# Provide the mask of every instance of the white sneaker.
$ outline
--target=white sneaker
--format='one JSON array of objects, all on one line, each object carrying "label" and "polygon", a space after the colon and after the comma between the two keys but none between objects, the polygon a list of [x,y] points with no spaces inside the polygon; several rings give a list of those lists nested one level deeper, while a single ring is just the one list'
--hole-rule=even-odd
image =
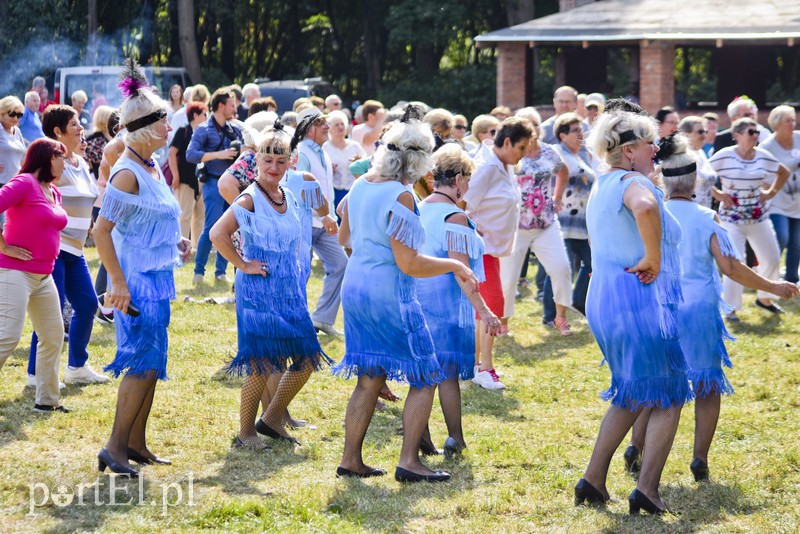
[{"label": "white sneaker", "polygon": [[226,274],[223,273],[223,274],[215,276],[215,280],[220,283],[227,283],[230,281],[229,280]]},{"label": "white sneaker", "polygon": [[[34,375],[28,374],[26,380],[26,388],[36,388],[36,376]],[[64,382],[59,382],[59,390],[64,389],[66,388],[66,384],[62,383]]]},{"label": "white sneaker", "polygon": [[203,275],[199,274],[195,274],[193,278],[193,284],[197,285],[198,284],[202,284],[203,282]]},{"label": "white sneaker", "polygon": [[318,332],[320,331],[330,336],[343,336],[343,332],[336,329],[334,325],[320,322],[318,321],[312,321],[313,326]]},{"label": "white sneaker", "polygon": [[505,389],[506,387],[500,380],[494,369],[477,372],[472,382],[486,389],[495,390]]},{"label": "white sneaker", "polygon": [[75,384],[93,384],[109,382],[109,377],[98,373],[93,370],[90,365],[87,364],[76,369],[68,365],[64,373],[66,383]]}]

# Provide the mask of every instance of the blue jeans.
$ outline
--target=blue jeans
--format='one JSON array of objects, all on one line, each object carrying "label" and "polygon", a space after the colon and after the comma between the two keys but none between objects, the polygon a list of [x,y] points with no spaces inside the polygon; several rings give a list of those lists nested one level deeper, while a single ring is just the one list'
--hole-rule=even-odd
[{"label": "blue jeans", "polygon": [[[221,196],[218,190],[218,178],[210,178],[207,182],[202,184],[202,192],[205,208],[205,223],[203,232],[199,239],[196,253],[194,274],[205,275],[205,268],[212,246],[209,235],[210,230],[223,214],[229,206]],[[217,254],[215,265],[215,276],[219,276],[225,274],[227,268],[228,262],[221,254]]]},{"label": "blue jeans", "polygon": [[[349,190],[343,189],[334,189],[334,201],[333,206],[330,206],[330,211],[329,215],[334,216],[333,214],[335,213],[337,207],[341,201],[349,192]],[[337,224],[341,224],[341,219],[337,213],[335,217],[337,221]]]},{"label": "blue jeans", "polygon": [[[573,267],[573,271],[577,268],[578,272],[573,291],[573,307],[583,314],[585,314],[585,304],[591,271],[591,251],[588,239],[564,239],[565,246],[570,259],[570,263]],[[545,279],[543,305],[544,310],[543,317],[544,322],[551,322],[555,320],[556,314],[555,302],[554,302],[551,282],[549,276]]]},{"label": "blue jeans", "polygon": [[[66,298],[71,304],[74,310],[69,329],[68,358],[68,365],[75,368],[84,366],[88,358],[87,346],[91,336],[94,318],[98,305],[97,298],[87,264],[83,256],[77,256],[61,250],[56,261],[52,274],[56,287],[62,311]],[[34,376],[35,372],[38,337],[34,331],[31,341],[28,366],[28,373]]]},{"label": "blue jeans", "polygon": [[771,214],[770,218],[773,224],[781,254],[786,248],[786,269],[784,279],[789,282],[797,283],[800,278],[798,275],[798,266],[800,266],[800,219],[788,217],[783,215]]}]

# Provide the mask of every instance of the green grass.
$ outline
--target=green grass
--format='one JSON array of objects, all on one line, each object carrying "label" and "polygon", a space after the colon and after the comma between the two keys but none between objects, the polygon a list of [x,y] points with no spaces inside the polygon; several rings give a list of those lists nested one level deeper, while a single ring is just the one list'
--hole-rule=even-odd
[{"label": "green grass", "polygon": [[[296,448],[272,442],[273,450],[266,454],[230,448],[237,431],[240,379],[226,376],[221,369],[237,348],[234,306],[183,302],[185,297],[227,296],[230,288],[218,285],[192,289],[190,266],[177,272],[178,294],[170,327],[169,380],[158,386],[149,428],[150,448],[175,462],[172,467],[144,467],[141,505],[137,483],[113,482],[96,472],[96,454],[111,432],[117,385],[68,386],[62,401],[75,411],[67,415],[40,416],[32,413],[33,391],[24,387],[30,330],[1,372],[0,391],[0,532],[129,531],[139,532],[212,530],[242,532],[406,532],[434,531],[477,532],[793,532],[800,523],[800,445],[797,440],[800,370],[797,328],[800,305],[791,302],[782,321],[750,306],[741,313],[743,324],[732,329],[740,340],[730,347],[735,368],[727,373],[738,394],[723,400],[722,415],[710,459],[712,483],[695,485],[688,468],[692,457],[693,405],[687,406],[662,481],[662,496],[680,516],[629,518],[625,499],[635,484],[624,473],[620,449],[612,464],[608,489],[617,501],[604,510],[572,506],[572,489],[586,465],[606,405],[596,395],[608,386],[609,374],[584,320],[572,319],[576,336],[564,339],[540,324],[541,306],[529,294],[519,303],[513,336],[497,340],[497,367],[505,372],[506,392],[489,392],[464,383],[463,394],[465,434],[469,447],[460,461],[426,460],[428,465],[451,472],[451,483],[401,486],[391,476],[367,480],[337,480],[334,473],[342,451],[344,409],[355,382],[338,379],[325,372],[316,373],[291,405],[292,413],[319,426],[293,432],[304,445]],[[401,402],[375,415],[363,448],[368,462],[392,471],[399,457]],[[29,514],[31,484],[66,485],[73,495],[79,484],[85,484],[83,504],[55,505],[52,499]],[[112,327],[95,325],[89,361],[98,370],[112,359],[115,347]],[[435,442],[441,446],[447,434],[437,400],[430,423]],[[343,342],[322,336],[323,347],[334,360],[342,356]],[[321,270],[317,264],[308,290],[314,303],[321,288]],[[180,504],[163,508],[164,486],[174,484],[166,498],[176,504],[178,486],[183,493]],[[93,271],[97,265],[95,250],[87,250]],[[407,388],[394,384],[393,390],[404,398]],[[44,489],[39,489],[34,502],[43,502]]]}]

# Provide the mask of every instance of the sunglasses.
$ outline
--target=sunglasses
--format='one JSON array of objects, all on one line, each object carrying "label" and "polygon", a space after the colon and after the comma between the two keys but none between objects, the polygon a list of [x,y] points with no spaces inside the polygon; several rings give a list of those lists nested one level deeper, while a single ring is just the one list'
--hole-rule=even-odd
[{"label": "sunglasses", "polygon": [[488,130],[488,133],[493,136],[495,136],[497,132],[497,130],[495,129],[490,129],[492,130]]},{"label": "sunglasses", "polygon": [[747,133],[748,134],[751,136],[754,136],[759,134],[758,130],[753,128],[749,128],[749,129],[738,132],[738,133],[743,134]]},{"label": "sunglasses", "polygon": [[454,129],[461,130],[466,130],[467,128],[467,126],[463,125],[456,125],[455,124]]},{"label": "sunglasses", "polygon": [[703,129],[701,129],[697,131],[694,133],[701,135],[705,135],[707,132],[707,130]]},{"label": "sunglasses", "polygon": [[573,128],[569,129],[569,133],[582,133],[582,128],[572,129]]},{"label": "sunglasses", "polygon": [[20,112],[11,111],[6,114],[11,118],[16,118],[20,119],[23,117],[24,113]]}]

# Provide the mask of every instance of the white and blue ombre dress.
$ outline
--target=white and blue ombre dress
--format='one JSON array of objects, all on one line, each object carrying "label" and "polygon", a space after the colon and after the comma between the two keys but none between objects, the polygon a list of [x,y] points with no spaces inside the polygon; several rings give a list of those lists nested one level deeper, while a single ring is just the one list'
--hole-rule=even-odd
[{"label": "white and blue ombre dress", "polygon": [[231,207],[241,230],[244,261],[257,260],[264,263],[268,269],[267,276],[245,274],[242,270],[237,270],[235,282],[238,342],[238,353],[228,366],[228,371],[234,374],[263,374],[286,371],[291,360],[291,368],[298,369],[309,358],[315,370],[330,361],[320,347],[307,307],[305,292],[306,277],[298,253],[302,246],[302,229],[299,208],[291,191],[284,189],[287,208],[283,214],[276,211],[253,183],[242,192],[253,199],[254,213],[235,202]]},{"label": "white and blue ombre dress", "polygon": [[[112,372],[116,377],[123,373],[144,377],[167,378],[166,370],[168,345],[167,329],[170,321],[170,300],[175,298],[173,268],[180,264],[178,245],[181,239],[179,223],[180,206],[159,171],[160,181],[155,180],[138,163],[126,158],[120,158],[111,170],[111,179],[105,193],[100,213],[107,220],[115,224],[112,234],[116,254],[130,293],[131,303],[141,311],[137,318],[121,313],[115,313],[115,328],[117,347],[115,358],[104,370]],[[121,170],[129,170],[136,176],[139,190],[138,194],[126,193],[114,187],[113,178]]]},{"label": "white and blue ombre dress", "polygon": [[[449,273],[432,277],[417,280],[417,291],[435,347],[436,357],[442,369],[444,379],[471,379],[474,375],[475,345],[475,311],[469,300],[458,285],[454,274]],[[419,207],[421,221],[426,233],[426,240],[420,251],[424,254],[439,258],[449,258],[449,251],[464,254],[469,257],[469,265],[480,282],[484,282],[483,264],[484,244],[472,221],[468,220],[469,226],[446,222],[451,215],[465,212],[453,204],[422,202]]]},{"label": "white and blue ombre dress", "polygon": [[409,190],[397,181],[372,183],[361,178],[355,182],[346,199],[347,212],[351,236],[352,253],[345,272],[342,289],[342,303],[345,331],[345,354],[342,360],[334,369],[335,374],[346,377],[367,375],[371,377],[385,375],[388,379],[406,382],[415,388],[435,385],[444,377],[435,354],[434,345],[417,294],[417,279],[401,272],[394,258],[390,238],[394,238],[410,248],[419,250],[424,241],[425,233],[417,211],[411,211],[396,200]]},{"label": "white and blue ombre dress", "polygon": [[[299,252],[299,257],[303,280],[307,280],[310,274],[312,254],[311,250],[313,210],[320,208],[324,203],[324,197],[319,182],[304,179],[304,173],[292,170],[288,170],[280,183],[291,191],[298,204],[298,213],[302,228],[301,241],[301,248]],[[303,283],[304,296],[307,288]]]},{"label": "white and blue ombre dress", "polygon": [[735,339],[728,333],[720,312],[730,312],[733,308],[722,300],[722,287],[716,262],[711,252],[711,237],[716,236],[722,254],[739,259],[739,253],[725,229],[714,220],[715,212],[694,202],[671,200],[666,203],[667,210],[677,219],[683,230],[683,238],[679,247],[682,270],[681,283],[684,299],[678,310],[678,326],[681,346],[689,367],[688,374],[696,396],[702,399],[712,393],[730,394],[734,391],[721,366],[732,367],[724,341]]},{"label": "white and blue ombre dress", "polygon": [[[612,405],[632,410],[642,407],[661,407],[680,406],[694,397],[687,378],[687,365],[679,342],[677,319],[678,307],[682,302],[678,245],[681,239],[679,223],[664,209],[662,192],[645,177],[637,173],[623,180],[629,171],[613,171],[598,177],[587,208],[587,225],[592,246],[592,262],[593,272],[587,295],[586,314],[589,325],[612,373],[611,387],[600,395],[602,399],[611,401]],[[644,246],[632,213],[624,206],[623,197],[628,187],[640,187],[652,192],[658,202],[661,213],[662,236],[661,243],[661,270],[654,283],[642,284],[636,275],[626,271],[644,257]]]}]

